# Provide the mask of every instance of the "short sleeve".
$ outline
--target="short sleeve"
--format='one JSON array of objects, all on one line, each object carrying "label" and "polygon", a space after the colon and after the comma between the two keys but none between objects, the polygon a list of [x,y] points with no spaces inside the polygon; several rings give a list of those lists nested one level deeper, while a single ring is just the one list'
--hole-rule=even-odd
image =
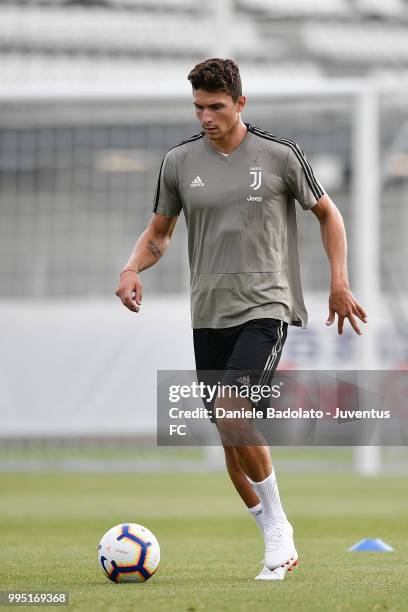
[{"label": "short sleeve", "polygon": [[174,162],[171,155],[167,153],[162,162],[157,183],[155,195],[154,199],[153,212],[162,214],[168,216],[177,216],[181,213],[182,205],[177,186],[176,174],[174,167]]},{"label": "short sleeve", "polygon": [[311,209],[325,192],[321,184],[316,178],[312,169],[302,149],[294,142],[289,148],[285,176],[285,184],[287,192],[294,197],[305,210]]}]

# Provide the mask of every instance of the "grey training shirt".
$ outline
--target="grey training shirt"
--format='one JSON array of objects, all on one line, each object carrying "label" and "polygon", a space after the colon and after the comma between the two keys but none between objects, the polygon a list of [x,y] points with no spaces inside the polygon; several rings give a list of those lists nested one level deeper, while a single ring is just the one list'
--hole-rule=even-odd
[{"label": "grey training shirt", "polygon": [[191,276],[191,311],[193,328],[222,328],[234,326],[256,318],[276,318],[298,326],[307,327],[307,312],[304,304],[300,274],[295,198],[305,210],[312,208],[324,193],[302,149],[293,140],[278,138],[247,123],[248,132],[241,144],[227,156],[216,150],[202,131],[171,149],[162,162],[154,202],[154,212],[168,216],[177,216],[183,209],[188,229],[188,246]]}]

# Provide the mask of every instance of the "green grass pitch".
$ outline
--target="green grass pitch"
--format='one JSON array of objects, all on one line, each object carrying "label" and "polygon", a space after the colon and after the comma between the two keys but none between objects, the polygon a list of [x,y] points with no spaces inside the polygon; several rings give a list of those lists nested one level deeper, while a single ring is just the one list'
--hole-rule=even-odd
[{"label": "green grass pitch", "polygon": [[[366,479],[343,475],[279,475],[280,489],[287,513],[294,525],[300,566],[282,582],[260,583],[253,580],[260,567],[262,544],[258,531],[224,474],[0,474],[0,590],[25,590],[70,591],[70,610],[149,611],[173,610],[190,612],[234,610],[320,611],[408,610],[408,498],[407,479],[402,477]],[[141,522],[155,533],[161,545],[162,562],[155,576],[145,584],[113,584],[105,577],[97,562],[97,545],[103,533],[118,522]],[[396,553],[347,553],[347,548],[363,537],[379,537],[395,547]]]}]

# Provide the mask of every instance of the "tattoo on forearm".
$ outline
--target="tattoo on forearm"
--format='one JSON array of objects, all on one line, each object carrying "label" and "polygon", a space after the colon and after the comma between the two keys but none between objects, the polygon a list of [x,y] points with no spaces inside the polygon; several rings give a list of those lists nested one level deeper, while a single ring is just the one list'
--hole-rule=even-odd
[{"label": "tattoo on forearm", "polygon": [[147,247],[152,253],[156,259],[159,259],[161,256],[160,250],[152,240],[148,240]]}]

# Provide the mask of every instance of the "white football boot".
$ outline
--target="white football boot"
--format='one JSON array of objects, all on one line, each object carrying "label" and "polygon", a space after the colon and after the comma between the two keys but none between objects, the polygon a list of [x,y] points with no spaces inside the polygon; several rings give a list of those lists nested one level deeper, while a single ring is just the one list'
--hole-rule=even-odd
[{"label": "white football boot", "polygon": [[264,560],[264,565],[270,570],[274,570],[279,567],[289,571],[292,567],[297,565],[298,557],[293,538],[293,528],[287,520],[275,522],[268,527],[264,526],[265,553]]},{"label": "white football boot", "polygon": [[273,570],[271,570],[263,564],[263,567],[261,571],[255,578],[255,580],[262,581],[270,581],[283,580],[285,576],[286,570],[285,568],[279,567]]}]

